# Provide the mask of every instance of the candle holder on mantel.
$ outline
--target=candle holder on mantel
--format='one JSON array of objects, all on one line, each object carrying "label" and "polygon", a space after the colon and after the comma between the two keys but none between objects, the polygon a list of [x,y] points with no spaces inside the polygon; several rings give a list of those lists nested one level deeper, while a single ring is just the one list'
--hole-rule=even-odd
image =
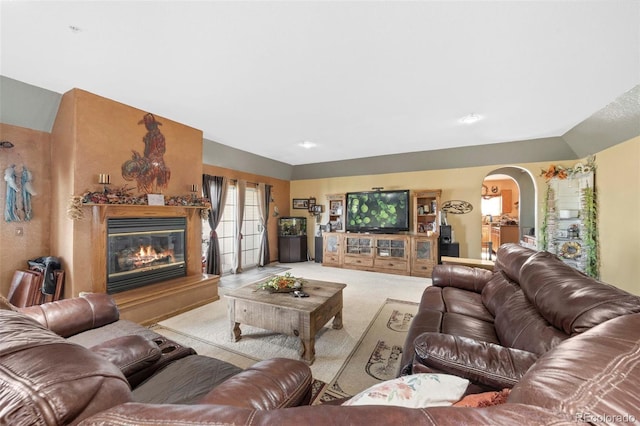
[{"label": "candle holder on mantel", "polygon": [[191,198],[193,200],[197,199],[199,196],[199,186],[196,184],[190,184],[189,187]]},{"label": "candle holder on mantel", "polygon": [[103,190],[106,195],[108,192],[108,186],[111,184],[110,179],[110,175],[105,173],[102,173],[98,175],[98,183],[102,185],[103,185]]}]

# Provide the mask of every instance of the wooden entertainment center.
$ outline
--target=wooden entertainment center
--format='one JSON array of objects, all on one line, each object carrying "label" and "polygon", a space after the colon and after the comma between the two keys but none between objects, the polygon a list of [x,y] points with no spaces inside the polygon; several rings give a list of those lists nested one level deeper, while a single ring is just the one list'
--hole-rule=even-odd
[{"label": "wooden entertainment center", "polygon": [[[411,192],[411,215],[412,231],[403,233],[389,234],[336,232],[327,232],[323,234],[323,265],[337,267],[404,275],[420,276],[430,278],[434,267],[438,261],[438,244],[440,216],[440,200],[441,190],[416,190]],[[346,212],[346,205],[341,209]]]}]

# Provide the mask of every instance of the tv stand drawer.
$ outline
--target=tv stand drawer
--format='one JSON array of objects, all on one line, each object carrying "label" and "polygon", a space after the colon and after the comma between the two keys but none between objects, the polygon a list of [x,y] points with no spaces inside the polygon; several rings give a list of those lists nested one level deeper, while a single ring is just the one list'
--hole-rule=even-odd
[{"label": "tv stand drawer", "polygon": [[398,260],[391,258],[378,258],[374,260],[374,266],[377,270],[378,268],[383,269],[387,269],[401,271],[408,271],[408,262],[405,260]]},{"label": "tv stand drawer", "polygon": [[373,259],[370,257],[357,257],[345,256],[344,259],[344,264],[346,265],[355,266],[368,267],[372,267],[374,263]]}]

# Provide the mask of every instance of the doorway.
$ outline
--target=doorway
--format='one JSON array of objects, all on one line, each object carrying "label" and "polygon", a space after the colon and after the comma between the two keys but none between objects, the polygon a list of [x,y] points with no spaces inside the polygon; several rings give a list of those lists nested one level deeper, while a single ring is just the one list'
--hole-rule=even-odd
[{"label": "doorway", "polygon": [[481,240],[482,247],[481,251],[483,259],[493,259],[500,245],[507,242],[521,243],[536,248],[537,199],[535,181],[529,171],[523,168],[514,166],[509,166],[496,169],[487,174],[483,180],[481,188],[480,203],[482,207]]}]

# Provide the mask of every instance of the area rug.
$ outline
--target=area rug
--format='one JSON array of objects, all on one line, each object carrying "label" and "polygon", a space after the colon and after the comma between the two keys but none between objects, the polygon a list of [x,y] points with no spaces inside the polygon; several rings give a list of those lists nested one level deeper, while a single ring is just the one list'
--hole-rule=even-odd
[{"label": "area rug", "polygon": [[[397,300],[419,300],[425,287],[430,285],[430,279],[324,267],[310,262],[293,264],[290,272],[297,277],[347,283],[344,291],[343,328],[339,330],[332,329],[330,321],[316,336],[315,347],[316,359],[311,368],[314,378],[326,383],[331,383],[368,330],[372,328],[371,319],[379,315],[381,305],[385,305],[390,296]],[[162,321],[154,327],[155,331],[171,339],[192,347],[200,354],[222,358],[241,367],[245,367],[259,360],[277,357],[299,359],[302,344],[298,338],[248,326],[242,325],[242,339],[237,342],[232,341],[227,309],[227,301],[223,293],[221,299],[217,301]]]},{"label": "area rug", "polygon": [[403,346],[412,318],[416,315],[418,303],[387,299],[374,318],[364,334],[335,377],[329,384],[319,391],[312,404],[319,404],[333,400],[352,396],[373,385],[394,378],[399,374]]}]

